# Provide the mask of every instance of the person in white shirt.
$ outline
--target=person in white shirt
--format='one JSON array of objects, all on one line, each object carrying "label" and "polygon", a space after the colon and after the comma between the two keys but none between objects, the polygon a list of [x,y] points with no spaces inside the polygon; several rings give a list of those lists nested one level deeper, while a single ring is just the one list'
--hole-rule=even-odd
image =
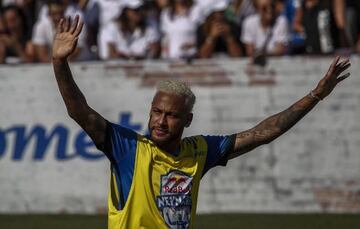
[{"label": "person in white shirt", "polygon": [[242,53],[240,41],[240,30],[239,26],[232,22],[227,19],[225,15],[225,10],[227,9],[228,5],[227,1],[222,0],[213,4],[209,11],[209,15],[206,19],[204,24],[199,27],[197,32],[198,48],[199,49],[198,54],[198,58],[210,58],[215,56],[220,57],[240,57]]},{"label": "person in white shirt", "polygon": [[289,37],[288,26],[286,18],[283,15],[277,16],[274,7],[274,5],[271,0],[255,0],[255,6],[258,13],[249,17],[245,19],[241,36],[241,40],[245,45],[246,56],[256,56],[256,53],[260,52],[266,55],[274,56],[278,56],[286,54],[286,49]]},{"label": "person in white shirt", "polygon": [[173,59],[189,58],[193,58],[197,52],[196,43],[197,41],[196,34],[198,26],[203,22],[203,14],[199,5],[194,4],[192,0],[169,0],[169,7],[162,12],[160,19],[160,26],[162,34],[162,58]]},{"label": "person in white shirt", "polygon": [[237,25],[241,27],[244,21],[247,17],[256,13],[254,5],[253,0],[230,0],[230,3],[226,13],[230,20],[231,21],[235,22]]},{"label": "person in white shirt", "polygon": [[117,18],[120,12],[122,3],[123,0],[96,0],[100,6],[100,12],[101,10],[100,19],[100,26],[103,27],[107,25],[109,23]]},{"label": "person in white shirt", "polygon": [[[35,25],[33,29],[32,41],[34,45],[35,49],[36,59],[40,62],[46,63],[51,61],[51,49],[53,42],[56,27],[62,17],[69,15],[74,15],[78,14],[81,18],[82,16],[81,12],[70,6],[67,7],[63,1],[59,0],[47,0],[47,5],[43,7],[42,12],[47,12],[47,16],[40,13],[39,18]],[[69,59],[73,61],[76,60],[85,44],[86,34],[86,30],[85,33],[79,37],[77,50],[73,54]]]},{"label": "person in white shirt", "polygon": [[113,59],[117,58],[128,59],[133,59],[156,58],[159,53],[159,35],[156,28],[146,24],[144,13],[142,8],[143,4],[141,0],[124,0],[120,14],[117,20],[109,23],[100,33],[99,46],[101,59]]}]

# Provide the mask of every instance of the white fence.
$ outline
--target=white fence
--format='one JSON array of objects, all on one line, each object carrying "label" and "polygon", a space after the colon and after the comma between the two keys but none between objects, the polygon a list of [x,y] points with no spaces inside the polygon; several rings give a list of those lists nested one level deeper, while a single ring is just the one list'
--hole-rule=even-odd
[{"label": "white fence", "polygon": [[[203,179],[200,190],[198,212],[264,211],[271,212],[360,212],[360,79],[357,74],[360,70],[359,58],[352,57],[352,77],[339,86],[329,98],[322,102],[296,126],[275,142],[257,149],[228,163],[227,167],[213,169]],[[109,164],[106,158],[96,150],[89,139],[68,116],[56,85],[51,66],[47,65],[25,66],[0,66],[0,213],[36,213],[40,212],[99,213],[106,212]],[[153,85],[159,80],[171,77],[181,78],[191,83],[197,99],[193,124],[186,131],[186,135],[201,134],[223,134],[239,132],[253,126],[267,116],[283,110],[314,88],[328,67],[331,59],[305,58],[272,59],[268,68],[262,70],[248,68],[245,60],[215,60],[195,62],[191,64],[159,62],[111,63],[87,63],[71,65],[75,78],[91,106],[109,120],[134,129],[141,133],[146,131],[149,107],[154,92]]]}]

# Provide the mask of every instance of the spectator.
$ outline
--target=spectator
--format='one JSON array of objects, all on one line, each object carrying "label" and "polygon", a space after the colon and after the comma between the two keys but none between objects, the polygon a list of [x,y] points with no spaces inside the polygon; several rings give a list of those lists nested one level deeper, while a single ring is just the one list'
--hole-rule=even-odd
[{"label": "spectator", "polygon": [[80,37],[84,42],[84,44],[81,49],[81,52],[77,58],[77,61],[92,60],[98,59],[98,53],[97,42],[100,25],[100,5],[98,0],[72,0],[67,5],[65,12],[65,16],[69,16],[80,15],[80,17],[84,22],[84,34],[81,34]]},{"label": "spectator", "polygon": [[96,0],[77,0],[78,2],[78,7],[83,14],[84,16],[84,20],[85,26],[87,30],[86,37],[86,45],[87,49],[86,50],[90,51],[87,55],[83,55],[84,59],[98,59],[98,52],[97,43],[98,35],[100,27],[100,21],[101,11],[99,2]]},{"label": "spectator", "polygon": [[296,10],[300,7],[300,1],[302,0],[274,0],[278,14],[283,14],[286,18],[288,22],[289,28],[289,37],[288,54],[292,55],[301,54],[305,53],[305,40],[303,34],[301,34],[295,31],[294,30],[292,25],[294,20]]},{"label": "spectator", "polygon": [[22,11],[18,6],[14,5],[7,5],[3,10],[3,30],[0,36],[0,63],[19,62],[32,62],[34,57],[34,49],[28,32],[28,28],[26,22],[25,17]]},{"label": "spectator", "polygon": [[35,0],[3,0],[3,6],[14,5],[18,6],[22,11],[26,19],[25,21],[29,30],[30,35],[31,37],[32,30],[29,28],[33,28],[34,24],[36,20],[36,8],[37,4]]},{"label": "spectator", "polygon": [[300,5],[300,4],[302,0],[274,0],[278,3],[276,4],[283,4],[283,6],[284,10],[280,13],[283,13],[286,17],[289,23],[292,23],[294,19],[295,13],[298,7],[299,9]]},{"label": "spectator", "polygon": [[155,0],[153,1],[146,1],[146,3],[149,9],[150,18],[156,18],[159,22],[160,18],[161,12],[169,6],[169,0]]},{"label": "spectator", "polygon": [[310,54],[327,54],[331,53],[335,50],[336,44],[335,33],[336,35],[336,26],[333,18],[331,0],[304,0],[299,8],[297,9],[293,25],[294,31],[304,34],[305,40],[306,52]]},{"label": "spectator", "polygon": [[226,16],[231,22],[235,23],[239,26],[241,27],[245,18],[256,13],[255,8],[253,2],[253,0],[231,0],[231,2],[229,6],[226,11]]},{"label": "spectator", "polygon": [[[65,11],[64,13],[65,17],[74,17],[74,15],[79,15],[84,24],[83,32],[80,36],[80,40],[84,43],[81,46],[81,52],[77,54],[76,60],[79,61],[89,60],[93,60],[98,59],[97,47],[97,43],[98,35],[100,24],[100,5],[98,0],[61,0],[65,6]],[[48,4],[46,4],[41,7],[39,15],[40,20],[44,20],[49,17]]]},{"label": "spectator", "polygon": [[197,34],[198,40],[198,45],[199,51],[198,56],[201,58],[209,58],[215,54],[225,54],[232,57],[238,57],[242,54],[240,42],[240,30],[238,26],[234,23],[232,23],[225,18],[225,10],[227,9],[227,5],[225,1],[218,1],[213,7],[212,11],[208,17],[203,25],[199,27]]},{"label": "spectator", "polygon": [[[5,31],[5,27],[3,19],[2,11],[2,7],[0,5],[0,34],[4,32]],[[0,0],[0,4],[1,2],[1,0]]]},{"label": "spectator", "polygon": [[146,24],[144,13],[142,8],[143,4],[141,0],[124,0],[122,6],[122,10],[120,11],[120,15],[116,21],[112,22],[101,31],[100,38],[100,50],[102,59],[116,58],[131,59],[135,59],[154,58],[158,56],[159,52],[159,36],[155,28]]},{"label": "spectator", "polygon": [[202,15],[200,11],[200,7],[194,4],[192,0],[169,0],[169,6],[167,9],[163,10],[160,21],[160,26],[163,37],[162,38],[162,47],[161,49],[163,58],[177,59],[182,58],[192,58],[196,55],[197,51],[196,46],[196,32],[198,27],[202,21]]},{"label": "spectator", "polygon": [[[60,0],[48,0],[47,3],[47,11],[45,8],[45,12],[48,12],[48,16],[40,16],[34,27],[32,40],[34,44],[36,56],[38,61],[45,63],[51,61],[51,49],[55,32],[56,26],[65,15],[66,6],[64,2]],[[86,35],[85,34],[79,37],[78,44],[78,48],[70,58],[70,60],[76,60],[85,44]],[[68,14],[72,15],[76,14],[77,10],[72,10],[69,8],[67,8]]]},{"label": "spectator", "polygon": [[346,19],[348,27],[349,34],[352,43],[350,44],[354,44],[356,48],[357,53],[360,54],[360,1],[358,0],[347,0],[346,3]]},{"label": "spectator", "polygon": [[[0,1],[0,40],[3,35],[7,35],[8,33],[4,24],[3,15],[2,16],[1,0]],[[0,43],[0,64],[2,64],[4,62],[5,58],[5,46]]]},{"label": "spectator", "polygon": [[122,2],[122,0],[97,0],[98,3],[100,7],[100,30],[109,23],[116,19],[120,13],[121,6]]},{"label": "spectator", "polygon": [[[349,27],[346,26],[347,17],[345,16],[346,10],[346,5],[347,0],[333,0],[333,4],[334,20],[339,32],[339,47],[342,48],[349,48],[353,42],[351,38]],[[353,17],[353,12],[348,12],[351,17]]]},{"label": "spectator", "polygon": [[[93,60],[98,59],[98,49],[97,45],[98,35],[101,25],[103,18],[104,20],[104,24],[108,23],[107,19],[112,17],[112,13],[117,7],[113,7],[114,5],[117,6],[120,4],[120,0],[61,0],[65,6],[65,11],[64,13],[65,17],[74,17],[74,15],[79,15],[81,20],[84,22],[84,26],[83,31],[80,35],[81,49],[80,53],[76,53],[76,61]],[[49,17],[48,4],[44,4],[40,10],[39,14],[39,18],[45,18]],[[100,12],[104,11],[104,13]]]},{"label": "spectator", "polygon": [[161,10],[166,8],[168,6],[169,2],[169,0],[155,0],[155,2],[157,6],[160,10],[161,12]]},{"label": "spectator", "polygon": [[10,5],[15,5],[19,6],[23,4],[24,4],[24,2],[28,1],[26,0],[0,0],[0,6],[4,7]]},{"label": "spectator", "polygon": [[159,23],[160,19],[160,14],[161,16],[162,11],[168,7],[169,1],[167,0],[157,0],[153,1],[146,1],[146,5],[147,17],[148,22],[157,28],[159,33],[160,33],[159,27],[160,27]]},{"label": "spectator", "polygon": [[19,6],[23,4],[29,0],[3,0],[1,1],[3,6],[11,5],[15,5]]},{"label": "spectator", "polygon": [[254,58],[260,55],[266,55],[277,56],[286,54],[286,49],[289,37],[288,32],[288,26],[286,18],[282,15],[277,15],[275,10],[275,6],[271,0],[255,0],[255,6],[258,13],[248,17],[246,20],[245,18],[241,39],[245,46],[246,55]]},{"label": "spectator", "polygon": [[218,3],[219,1],[221,2],[225,2],[229,7],[229,2],[232,0],[192,0],[193,4],[199,9],[198,11],[198,15],[204,20],[208,15],[208,13],[212,10],[214,5]]},{"label": "spectator", "polygon": [[358,34],[360,31],[360,0],[333,0],[333,5],[334,17],[336,25],[339,31],[338,34],[339,44],[340,48],[350,48],[354,47],[355,43],[357,43],[358,38]]}]

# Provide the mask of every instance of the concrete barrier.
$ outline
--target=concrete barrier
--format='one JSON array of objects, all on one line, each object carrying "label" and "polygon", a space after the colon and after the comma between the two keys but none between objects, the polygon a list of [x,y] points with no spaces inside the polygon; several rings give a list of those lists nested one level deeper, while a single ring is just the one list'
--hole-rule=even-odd
[{"label": "concrete barrier", "polygon": [[[199,196],[198,213],[236,211],[269,212],[360,212],[360,79],[356,73],[360,71],[359,57],[352,57],[352,77],[340,85],[333,94],[323,101],[295,127],[274,142],[230,161],[227,166],[211,170],[202,181]],[[56,85],[51,66],[47,65],[0,66],[0,213],[36,213],[40,212],[97,213],[106,212],[109,166],[107,159],[95,149],[88,137],[68,116]],[[170,78],[180,78],[190,83],[197,96],[197,103],[194,110],[195,116],[192,126],[186,130],[185,135],[204,134],[226,134],[239,132],[252,127],[266,117],[285,109],[312,89],[327,70],[331,58],[288,58],[270,59],[270,64],[265,70],[248,67],[246,60],[220,60],[196,61],[190,64],[161,62],[120,62],[71,64],[75,79],[91,106],[110,121],[129,127],[141,133],[146,133],[149,106],[154,92],[153,86],[160,80]]]}]

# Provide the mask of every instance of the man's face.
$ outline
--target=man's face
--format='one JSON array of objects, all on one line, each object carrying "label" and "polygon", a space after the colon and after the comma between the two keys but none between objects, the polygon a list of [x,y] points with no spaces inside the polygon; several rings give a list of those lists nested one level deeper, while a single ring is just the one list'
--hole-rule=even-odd
[{"label": "man's face", "polygon": [[216,11],[212,13],[211,18],[212,22],[215,23],[223,23],[225,22],[225,18],[224,11]]},{"label": "man's face", "polygon": [[188,112],[185,106],[185,98],[181,96],[159,91],[155,95],[152,104],[150,112],[150,117],[149,121],[148,126],[150,133],[151,138],[154,142],[156,144],[161,147],[166,148],[170,147],[177,143],[181,138],[183,131],[185,127],[189,126],[192,120],[192,113]]},{"label": "man's face", "polygon": [[271,21],[273,17],[274,11],[273,13],[272,1],[270,0],[258,0],[257,3],[258,10],[262,21],[268,22],[272,22]]},{"label": "man's face", "polygon": [[139,8],[133,9],[128,8],[126,11],[127,16],[130,21],[136,23],[134,24],[139,24],[142,18],[142,10],[139,6]]},{"label": "man's face", "polygon": [[18,31],[22,29],[22,24],[21,20],[19,16],[15,10],[9,10],[5,12],[4,16],[4,20],[6,25],[10,32],[13,32]]}]

